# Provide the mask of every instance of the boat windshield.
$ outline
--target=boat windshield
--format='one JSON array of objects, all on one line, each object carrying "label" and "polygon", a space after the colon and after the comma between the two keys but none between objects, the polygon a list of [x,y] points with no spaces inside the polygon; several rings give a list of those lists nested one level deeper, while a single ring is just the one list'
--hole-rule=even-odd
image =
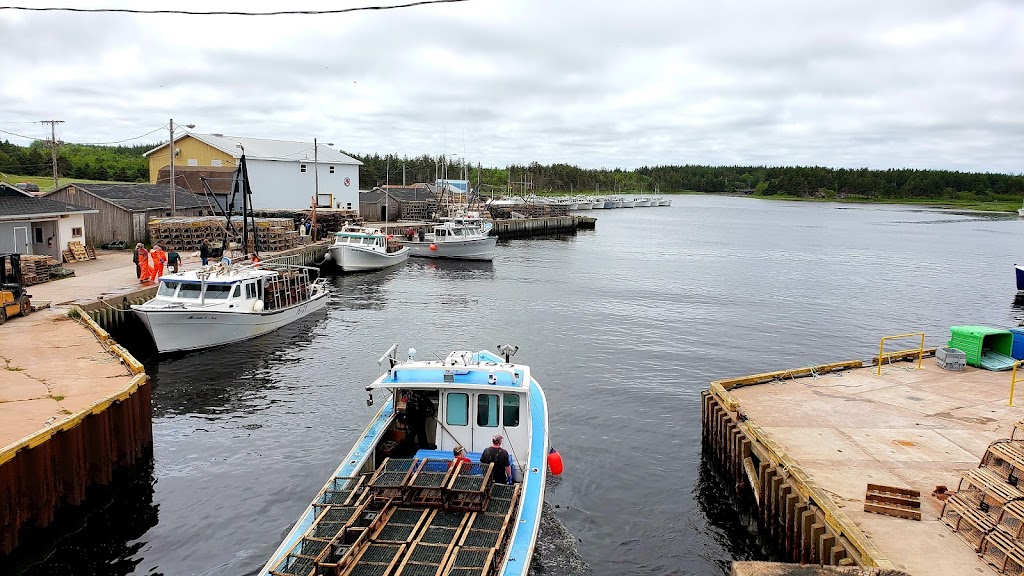
[{"label": "boat windshield", "polygon": [[173,297],[176,290],[180,282],[161,282],[158,291],[158,296],[162,296]]},{"label": "boat windshield", "polygon": [[212,299],[227,299],[230,294],[232,287],[232,285],[211,284],[206,286],[206,291],[205,298],[209,300]]},{"label": "boat windshield", "polygon": [[198,299],[201,293],[202,287],[201,283],[182,283],[178,293],[178,298]]}]

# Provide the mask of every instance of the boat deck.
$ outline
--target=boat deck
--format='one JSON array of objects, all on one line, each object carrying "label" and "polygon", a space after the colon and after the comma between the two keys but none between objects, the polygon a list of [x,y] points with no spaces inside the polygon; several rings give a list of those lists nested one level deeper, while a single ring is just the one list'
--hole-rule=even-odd
[{"label": "boat deck", "polygon": [[[984,559],[940,521],[943,502],[931,494],[939,484],[956,491],[964,474],[977,468],[991,442],[1011,437],[1015,423],[1024,416],[1024,397],[1015,408],[1007,405],[1011,372],[994,372],[968,367],[962,372],[945,371],[927,357],[919,371],[915,363],[901,362],[884,365],[880,377],[873,366],[790,380],[784,376],[772,382],[728,389],[728,394],[738,402],[738,422],[755,425],[781,448],[857,527],[893,566],[913,574],[958,575],[990,572]],[[917,521],[863,511],[868,483],[917,490],[921,493],[921,521]]]},{"label": "boat deck", "polygon": [[275,576],[308,576],[315,575],[350,576],[486,576],[496,573],[506,550],[520,494],[520,485],[493,484],[490,480],[490,464],[471,463],[452,467],[450,458],[385,459],[374,473],[352,478],[335,478],[318,496],[314,505],[317,518],[285,557],[270,573]]}]

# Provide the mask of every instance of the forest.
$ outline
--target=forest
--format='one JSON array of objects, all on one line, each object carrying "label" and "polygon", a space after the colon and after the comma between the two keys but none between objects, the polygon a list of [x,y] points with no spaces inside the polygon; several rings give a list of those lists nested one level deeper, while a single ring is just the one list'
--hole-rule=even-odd
[{"label": "forest", "polygon": [[[347,153],[364,163],[360,176],[361,187],[367,189],[377,185],[422,182],[433,182],[437,174],[458,180],[466,172],[471,181],[480,183],[484,194],[504,194],[510,187],[518,192],[605,193],[692,192],[831,199],[891,201],[904,200],[967,201],[971,202],[1016,201],[1024,198],[1024,175],[912,169],[906,168],[881,170],[816,167],[722,166],[683,165],[647,166],[634,169],[588,169],[562,163],[517,165],[502,167],[462,166],[455,161],[427,155],[410,158],[391,155]],[[139,182],[148,181],[148,164],[141,154],[157,145],[111,146],[61,144],[58,149],[58,172],[62,178],[93,180]],[[19,146],[3,140],[0,144],[0,172],[28,176],[46,176],[52,173],[51,155],[48,142],[36,141],[27,146]]]}]

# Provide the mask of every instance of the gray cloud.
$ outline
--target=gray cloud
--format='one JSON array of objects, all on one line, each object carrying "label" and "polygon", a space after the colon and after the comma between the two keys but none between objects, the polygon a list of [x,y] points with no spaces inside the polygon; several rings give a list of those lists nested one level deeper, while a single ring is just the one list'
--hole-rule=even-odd
[{"label": "gray cloud", "polygon": [[[46,41],[11,42],[0,56],[0,66],[10,80],[0,87],[0,129],[43,136],[43,127],[16,123],[54,117],[66,120],[62,136],[69,141],[111,141],[146,132],[173,118],[203,131],[272,138],[333,141],[338,147],[354,152],[457,153],[491,166],[536,161],[625,168],[672,163],[914,167],[1021,172],[1024,114],[1024,5],[1014,1],[882,0],[837,3],[803,0],[775,3],[740,0],[700,3],[635,0],[625,3],[578,0],[475,0],[461,4],[342,16],[257,18],[0,13],[0,36],[29,39],[45,31]],[[214,4],[187,1],[191,9],[215,9]],[[324,6],[307,0],[290,7]]]}]

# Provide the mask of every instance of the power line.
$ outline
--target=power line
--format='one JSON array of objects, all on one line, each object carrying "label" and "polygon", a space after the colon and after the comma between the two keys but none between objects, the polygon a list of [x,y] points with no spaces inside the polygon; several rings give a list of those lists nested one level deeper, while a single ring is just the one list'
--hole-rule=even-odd
[{"label": "power line", "polygon": [[154,129],[144,134],[137,136],[117,141],[107,142],[77,142],[74,144],[91,145],[109,145],[118,144],[142,138],[159,131],[167,129],[166,125]]},{"label": "power line", "polygon": [[41,138],[37,136],[28,136],[0,129],[0,133],[2,133],[22,138],[33,140],[40,140]]},{"label": "power line", "polygon": [[216,15],[223,16],[270,16],[293,15],[329,15],[368,11],[380,11],[414,7],[426,5],[466,2],[470,0],[422,0],[401,4],[374,6],[367,6],[326,10],[293,10],[262,12],[224,11],[214,11],[204,12],[180,10],[154,10],[115,8],[88,8],[54,7],[0,6],[0,10],[9,10],[39,12],[111,13],[138,14],[146,15],[161,14],[208,16]]}]

